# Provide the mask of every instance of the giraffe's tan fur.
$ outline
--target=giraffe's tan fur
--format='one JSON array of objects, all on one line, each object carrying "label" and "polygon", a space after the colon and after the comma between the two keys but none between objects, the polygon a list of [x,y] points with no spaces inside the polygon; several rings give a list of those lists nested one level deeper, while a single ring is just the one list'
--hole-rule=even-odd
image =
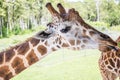
[{"label": "giraffe's tan fur", "polygon": [[[102,53],[101,52],[101,56],[98,63],[99,63],[99,66],[100,70],[103,80],[116,80],[117,76],[118,77],[120,78],[120,48],[118,47],[117,46],[117,50],[112,49],[106,46],[104,47],[100,47],[104,49],[101,49]],[[120,42],[120,36],[116,41],[116,42]]]}]

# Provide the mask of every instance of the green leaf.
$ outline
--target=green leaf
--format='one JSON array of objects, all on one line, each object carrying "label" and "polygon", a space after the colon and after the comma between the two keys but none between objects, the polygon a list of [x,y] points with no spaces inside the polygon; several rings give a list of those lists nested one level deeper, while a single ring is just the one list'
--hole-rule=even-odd
[{"label": "green leaf", "polygon": [[120,42],[118,42],[118,46],[120,49]]}]

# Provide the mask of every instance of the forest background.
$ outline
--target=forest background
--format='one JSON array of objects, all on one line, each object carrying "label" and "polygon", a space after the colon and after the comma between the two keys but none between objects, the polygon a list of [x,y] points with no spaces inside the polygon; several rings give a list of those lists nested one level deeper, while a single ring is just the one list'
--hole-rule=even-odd
[{"label": "forest background", "polygon": [[51,2],[55,8],[57,8],[56,5],[58,3],[62,3],[68,11],[69,8],[74,8],[78,11],[81,16],[85,21],[98,29],[105,30],[107,30],[120,31],[120,0],[82,0],[75,2],[67,0],[0,0],[0,38],[9,37],[12,35],[18,35],[28,33],[34,30],[40,28],[38,29],[45,28],[44,26],[51,20],[51,16],[49,12],[48,11],[45,6],[47,2]]}]

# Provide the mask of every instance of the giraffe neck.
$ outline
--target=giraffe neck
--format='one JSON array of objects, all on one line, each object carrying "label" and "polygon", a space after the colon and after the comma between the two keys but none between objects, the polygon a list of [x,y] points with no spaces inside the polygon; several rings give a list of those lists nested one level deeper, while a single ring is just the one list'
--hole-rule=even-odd
[{"label": "giraffe neck", "polygon": [[29,39],[25,42],[10,49],[2,52],[0,54],[0,80],[8,80],[18,74],[22,71],[27,68],[31,65],[38,61],[43,57],[49,53],[51,53],[51,52],[56,50],[60,48],[58,45],[50,46],[53,44],[47,41],[49,40],[40,40],[35,38],[31,38]]}]

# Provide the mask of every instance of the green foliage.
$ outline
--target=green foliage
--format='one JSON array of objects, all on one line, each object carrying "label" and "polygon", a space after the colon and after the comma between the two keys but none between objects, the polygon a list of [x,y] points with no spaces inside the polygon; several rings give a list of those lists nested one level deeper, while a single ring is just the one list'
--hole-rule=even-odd
[{"label": "green foliage", "polygon": [[21,33],[22,30],[17,24],[12,30],[11,32],[12,34],[17,35]]},{"label": "green foliage", "polygon": [[100,22],[96,21],[98,22],[92,22],[90,21],[87,23],[94,27],[98,29],[105,30],[105,29],[109,29],[109,24],[104,22]]},{"label": "green foliage", "polygon": [[6,27],[3,27],[2,30],[2,37],[8,37],[7,32],[8,32]]},{"label": "green foliage", "polygon": [[114,26],[110,27],[110,30],[115,31],[120,31],[120,25],[116,25],[118,26]]},{"label": "green foliage", "polygon": [[110,1],[104,0],[102,0],[101,7],[101,14],[100,12],[101,16],[101,21],[102,19],[105,23],[106,22],[110,24],[110,26],[119,25],[120,23],[120,18],[119,20],[120,13],[119,15],[120,11],[120,5],[116,4],[114,0],[108,0]]},{"label": "green foliage", "polygon": [[[32,29],[32,26],[33,28],[35,24],[35,27],[39,25],[41,20],[40,20],[42,16],[42,6],[43,0],[17,0],[13,1],[9,0],[8,1],[2,0],[0,0],[0,27],[4,27],[2,28],[5,29],[7,26],[8,31],[7,32],[4,30],[2,38],[3,37],[5,37],[13,34],[17,35],[22,33],[21,32],[22,30],[27,28],[28,29]],[[17,23],[17,27],[16,25]],[[0,31],[1,33],[1,29]],[[8,32],[9,31],[11,32]]]},{"label": "green foliage", "polygon": [[117,43],[119,48],[120,48],[120,42]]},{"label": "green foliage", "polygon": [[109,27],[109,24],[104,22],[89,22],[90,24],[96,27]]},{"label": "green foliage", "polygon": [[[103,30],[107,28],[109,28],[109,26],[115,26],[120,25],[120,1],[119,4],[116,4],[114,0],[83,0],[83,2],[79,1],[80,2],[69,2],[65,0],[30,0],[17,0],[13,1],[9,0],[8,1],[2,0],[0,0],[0,27],[4,28],[2,30],[2,31],[0,30],[1,33],[3,30],[3,37],[6,37],[15,34],[15,35],[27,33],[32,32],[30,31],[35,27],[40,25],[42,20],[41,21],[41,17],[45,17],[46,18],[45,21],[49,21],[51,20],[51,16],[49,12],[48,11],[45,6],[47,2],[51,2],[55,8],[56,9],[58,9],[56,5],[58,3],[62,3],[66,9],[74,8],[79,12],[81,17],[86,21],[86,20],[90,21],[89,23],[93,26],[98,28],[102,28]],[[119,30],[119,27],[111,27],[111,30]],[[99,14],[98,16],[97,7],[99,8]],[[98,3],[95,1],[99,1],[99,5],[95,5]],[[98,21],[98,17],[99,15],[99,19]],[[30,30],[28,30],[29,28]]]}]

